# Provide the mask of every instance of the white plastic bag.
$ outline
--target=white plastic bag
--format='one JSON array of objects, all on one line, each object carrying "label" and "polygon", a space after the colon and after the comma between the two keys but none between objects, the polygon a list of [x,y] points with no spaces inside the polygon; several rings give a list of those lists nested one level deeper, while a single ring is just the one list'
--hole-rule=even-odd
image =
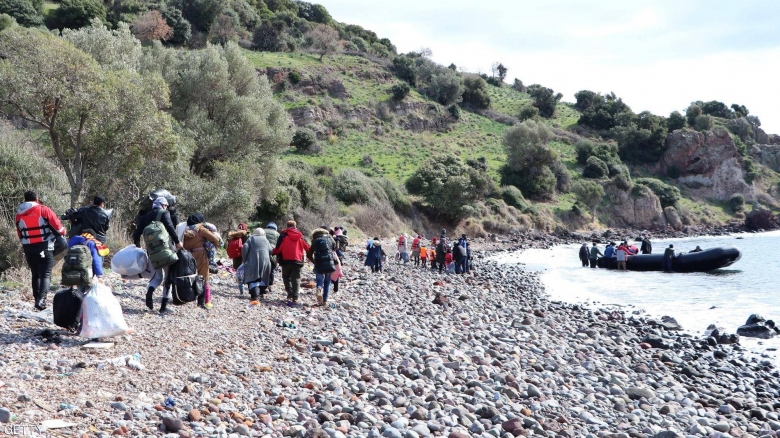
[{"label": "white plastic bag", "polygon": [[147,254],[144,250],[133,245],[129,245],[115,254],[111,260],[111,270],[123,276],[134,277],[140,275],[146,271],[149,264],[149,260]]},{"label": "white plastic bag", "polygon": [[109,287],[104,284],[97,282],[86,294],[82,303],[82,326],[79,336],[90,339],[101,338],[105,338],[123,335],[128,332],[129,328],[124,319],[120,303],[112,293]]}]

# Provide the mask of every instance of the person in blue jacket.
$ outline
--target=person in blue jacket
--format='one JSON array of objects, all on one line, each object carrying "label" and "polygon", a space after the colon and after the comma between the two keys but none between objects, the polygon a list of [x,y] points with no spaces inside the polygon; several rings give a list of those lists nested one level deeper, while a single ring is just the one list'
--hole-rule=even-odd
[{"label": "person in blue jacket", "polygon": [[615,253],[615,242],[610,242],[608,246],[606,248],[604,252],[604,257],[606,258],[610,258],[614,257]]},{"label": "person in blue jacket", "polygon": [[103,276],[103,257],[99,255],[97,245],[92,230],[86,229],[88,230],[83,230],[82,234],[71,237],[68,241],[68,248],[78,245],[84,245],[89,247],[92,258],[92,267],[93,275],[100,280]]}]

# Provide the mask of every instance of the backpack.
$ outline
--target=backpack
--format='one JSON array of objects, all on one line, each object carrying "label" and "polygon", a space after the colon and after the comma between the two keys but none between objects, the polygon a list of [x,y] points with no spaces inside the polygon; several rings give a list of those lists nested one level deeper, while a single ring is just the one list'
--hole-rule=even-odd
[{"label": "backpack", "polygon": [[204,289],[203,280],[202,276],[197,275],[197,263],[194,257],[189,251],[183,249],[176,252],[177,260],[170,271],[173,278],[172,297],[172,303],[176,305],[180,305],[195,301]]},{"label": "backpack", "polygon": [[170,247],[170,237],[164,225],[160,220],[166,210],[160,209],[156,215],[156,219],[143,229],[143,239],[145,243],[150,262],[154,269],[159,269],[177,262],[177,257],[176,252]]},{"label": "backpack", "polygon": [[332,272],[335,270],[332,253],[332,249],[329,243],[330,237],[326,235],[317,238],[312,244],[313,250],[313,260],[318,272],[323,273],[328,272]]},{"label": "backpack", "polygon": [[92,265],[93,260],[89,247],[85,245],[73,245],[67,252],[64,258],[64,263],[61,271],[62,275],[61,285],[69,286],[90,285],[93,276]]},{"label": "backpack", "polygon": [[190,252],[185,249],[177,251],[177,260],[173,268],[175,271],[175,277],[182,277],[197,274],[197,263],[194,257]]},{"label": "backpack", "polygon": [[336,236],[336,241],[339,247],[338,249],[342,251],[346,251],[349,244],[349,241],[348,236],[344,235],[338,235],[340,236]]},{"label": "backpack", "polygon": [[84,293],[78,288],[69,288],[60,291],[55,294],[53,300],[53,306],[52,311],[54,324],[67,330],[72,333],[76,333],[80,330],[82,307],[82,303],[84,299]]},{"label": "backpack", "polygon": [[229,258],[234,259],[242,257],[242,251],[243,243],[240,237],[229,242],[227,248],[227,254]]}]

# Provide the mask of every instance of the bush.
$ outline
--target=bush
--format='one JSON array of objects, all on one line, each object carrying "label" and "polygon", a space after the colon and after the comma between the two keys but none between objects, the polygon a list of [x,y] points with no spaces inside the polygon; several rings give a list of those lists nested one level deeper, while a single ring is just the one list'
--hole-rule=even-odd
[{"label": "bush", "polygon": [[298,152],[303,153],[311,153],[317,149],[317,141],[316,136],[313,131],[306,128],[299,128],[294,134],[292,138],[291,144]]},{"label": "bush", "polygon": [[684,128],[686,123],[686,117],[677,111],[672,112],[667,120],[667,126],[670,133],[676,130]]},{"label": "bush", "polygon": [[609,170],[607,165],[604,161],[594,156],[592,156],[586,160],[586,165],[583,170],[583,176],[587,178],[603,178],[609,174]]},{"label": "bush", "polygon": [[392,62],[393,64],[393,69],[397,77],[402,80],[406,81],[410,86],[417,86],[417,70],[413,59],[405,55],[401,55],[394,58]]},{"label": "bush", "polygon": [[10,28],[16,25],[17,25],[16,21],[14,18],[7,14],[2,13],[1,15],[0,13],[0,32],[1,32],[6,29]]},{"label": "bush", "polygon": [[583,90],[574,95],[578,102],[574,105],[583,112],[577,124],[590,126],[597,129],[604,130],[612,129],[617,126],[623,126],[635,116],[630,108],[619,98],[613,93],[604,96],[587,90]]},{"label": "bush", "polygon": [[633,184],[629,176],[621,173],[616,175],[613,180],[615,186],[622,190],[627,191],[631,190]]},{"label": "bush", "polygon": [[557,159],[557,155],[547,144],[554,135],[545,124],[530,120],[505,130],[502,142],[507,155],[507,164],[501,168],[502,185],[514,185],[532,199],[550,199],[554,193],[557,181],[551,167]]},{"label": "bush", "polygon": [[571,175],[569,171],[565,165],[560,160],[556,160],[553,165],[552,169],[556,179],[556,190],[560,193],[566,193],[570,190],[571,184]]},{"label": "bush", "polygon": [[689,127],[694,127],[696,118],[702,114],[702,110],[700,106],[695,104],[691,104],[686,111],[686,116]]},{"label": "bush", "polygon": [[757,179],[760,175],[760,170],[753,160],[754,159],[748,158],[743,158],[743,168],[745,172],[744,179],[748,184],[750,184]]},{"label": "bush", "polygon": [[664,208],[668,206],[674,206],[681,198],[680,190],[678,188],[665,183],[657,179],[651,178],[638,178],[634,181],[637,186],[644,186],[649,188],[655,195],[659,197],[661,204]]},{"label": "bush", "polygon": [[594,212],[604,195],[604,190],[601,185],[593,181],[583,180],[578,180],[572,186],[572,191],[580,202],[589,208],[591,212]]},{"label": "bush", "polygon": [[339,200],[348,205],[353,204],[371,204],[374,200],[375,196],[372,190],[370,179],[361,172],[357,170],[349,169],[345,169],[335,178],[333,186],[333,195]]},{"label": "bush", "polygon": [[454,105],[450,105],[447,109],[448,113],[456,120],[460,120],[462,116],[462,112],[460,106],[456,104],[452,104]]},{"label": "bush", "polygon": [[658,161],[665,150],[665,142],[668,132],[667,128],[662,118],[645,111],[639,114],[624,126],[618,126],[612,130],[612,134],[618,139],[620,157],[626,162],[639,164],[644,163],[654,163]]},{"label": "bush", "polygon": [[288,75],[288,78],[291,83],[295,85],[296,84],[297,84],[302,80],[302,76],[300,72],[296,70],[292,70]]},{"label": "bush", "polygon": [[522,211],[526,208],[528,204],[521,192],[517,187],[509,185],[502,187],[501,192],[501,196],[506,204],[514,207],[521,211]]},{"label": "bush", "polygon": [[668,166],[666,169],[667,176],[668,176],[673,179],[677,179],[681,176],[682,172],[679,166],[673,164],[673,165]]},{"label": "bush", "polygon": [[[0,0],[0,14],[6,14],[14,19],[20,25],[27,27],[31,27],[40,26],[43,22],[42,18],[38,11],[30,0]],[[10,22],[6,19],[6,26],[10,27]]]},{"label": "bush", "polygon": [[470,104],[477,108],[485,109],[490,107],[491,101],[487,89],[487,85],[484,79],[475,75],[468,75],[463,79],[464,88],[462,96],[462,99],[464,103]]},{"label": "bush", "polygon": [[401,101],[407,97],[410,92],[411,88],[410,88],[409,84],[404,82],[405,83],[401,83],[393,85],[390,90],[393,99],[397,101]]},{"label": "bush", "polygon": [[735,213],[742,212],[744,209],[744,205],[745,203],[743,194],[734,194],[729,198],[728,203],[730,209]]},{"label": "bush", "polygon": [[430,83],[425,93],[432,99],[443,105],[449,105],[460,101],[463,90],[463,80],[459,74],[449,69],[443,68],[440,72],[433,74],[431,77]]},{"label": "bush", "polygon": [[524,105],[519,113],[518,118],[522,121],[536,119],[539,115],[539,109],[532,105]]},{"label": "bush", "polygon": [[710,115],[702,114],[695,118],[693,126],[695,130],[701,132],[710,130],[714,125],[714,118]]},{"label": "bush", "polygon": [[524,85],[522,81],[516,78],[515,78],[513,83],[512,88],[519,92],[526,92],[527,88]]},{"label": "bush", "polygon": [[179,45],[187,43],[190,39],[192,34],[191,31],[191,23],[183,17],[180,9],[173,7],[167,7],[160,10],[160,12],[166,22],[173,30],[173,36],[166,42],[170,44],[177,44]]},{"label": "bush", "polygon": [[584,165],[587,161],[594,153],[596,145],[590,140],[583,139],[578,141],[575,145],[575,149],[577,154],[577,162]]},{"label": "bush", "polygon": [[557,105],[563,96],[560,92],[556,94],[552,89],[535,84],[528,87],[527,91],[534,100],[533,105],[538,108],[541,116],[546,118],[550,118],[554,117]]},{"label": "bush", "polygon": [[106,18],[106,9],[102,2],[98,0],[63,0],[58,8],[53,15],[54,25],[49,27],[55,27],[59,29],[77,29],[89,25],[92,18],[98,18],[104,22]]}]

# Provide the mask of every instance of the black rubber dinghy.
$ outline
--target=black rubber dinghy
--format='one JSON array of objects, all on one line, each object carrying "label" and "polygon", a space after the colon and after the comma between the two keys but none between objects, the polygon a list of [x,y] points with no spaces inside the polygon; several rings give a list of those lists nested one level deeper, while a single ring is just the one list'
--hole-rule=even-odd
[{"label": "black rubber dinghy", "polygon": [[[692,253],[683,253],[676,256],[672,262],[672,271],[677,272],[685,273],[692,272],[705,272],[723,268],[731,265],[741,259],[741,253],[739,249],[733,246],[723,246],[709,249],[700,252]],[[651,254],[647,255],[637,255],[629,257],[626,264],[626,269],[634,271],[663,271],[663,254]],[[613,269],[617,269],[617,262],[615,258],[608,259],[604,258],[600,258],[597,263],[599,268]]]}]

